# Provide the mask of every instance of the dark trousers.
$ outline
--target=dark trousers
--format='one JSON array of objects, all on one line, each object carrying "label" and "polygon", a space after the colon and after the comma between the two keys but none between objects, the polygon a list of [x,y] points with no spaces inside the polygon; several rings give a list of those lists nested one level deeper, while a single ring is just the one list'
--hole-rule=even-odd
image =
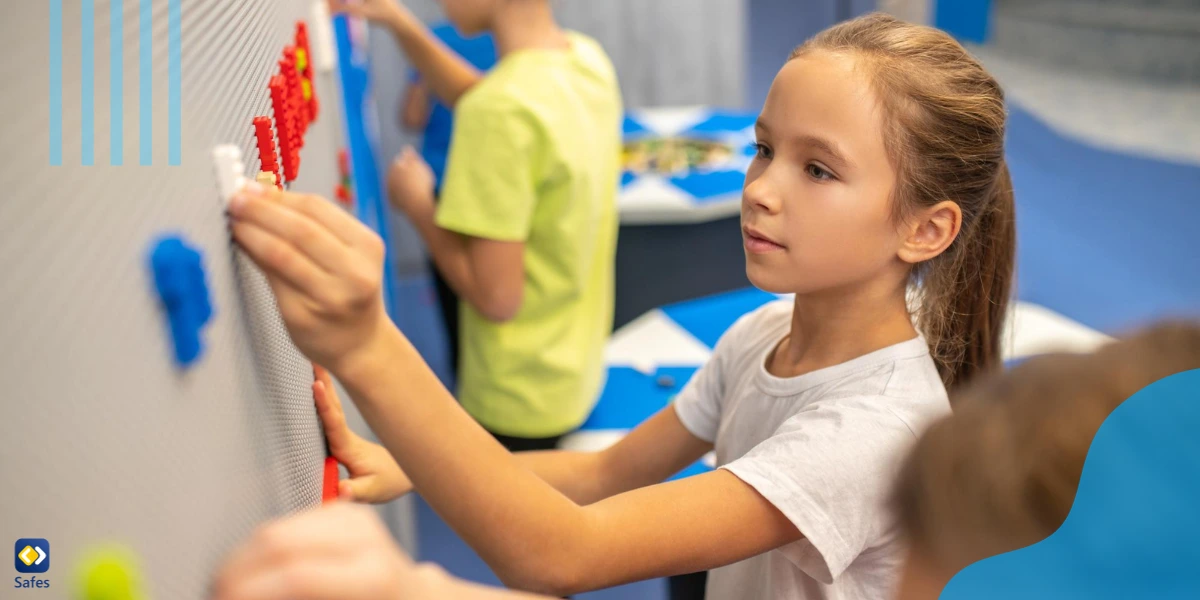
[{"label": "dark trousers", "polygon": [[705,596],[705,591],[707,579],[707,571],[669,577],[669,596],[670,600],[703,600]]},{"label": "dark trousers", "polygon": [[445,326],[447,337],[447,347],[451,373],[456,378],[459,365],[460,343],[459,299],[457,295],[431,260],[430,265],[438,308]]},{"label": "dark trousers", "polygon": [[562,438],[562,435],[546,438],[526,438],[514,437],[497,434],[492,432],[493,437],[511,452],[539,451],[544,450],[553,450],[557,448],[559,442]]}]

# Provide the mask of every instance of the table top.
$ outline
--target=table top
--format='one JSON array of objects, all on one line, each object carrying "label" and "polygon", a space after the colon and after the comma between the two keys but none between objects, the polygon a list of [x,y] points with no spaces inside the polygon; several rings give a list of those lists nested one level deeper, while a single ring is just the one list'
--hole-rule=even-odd
[{"label": "table top", "polygon": [[754,153],[754,124],[757,114],[702,107],[673,107],[633,110],[628,113],[624,122],[625,162],[618,202],[622,224],[633,225],[699,223],[739,215],[742,187],[746,172]]}]

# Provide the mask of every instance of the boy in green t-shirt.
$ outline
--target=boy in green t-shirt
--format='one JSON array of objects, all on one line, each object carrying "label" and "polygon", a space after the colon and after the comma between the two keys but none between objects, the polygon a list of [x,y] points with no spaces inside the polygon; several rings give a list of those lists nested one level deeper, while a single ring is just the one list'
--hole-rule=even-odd
[{"label": "boy in green t-shirt", "polygon": [[465,36],[491,31],[501,59],[485,77],[447,49],[402,5],[392,0],[331,0],[334,10],[368,18],[388,26],[433,93],[455,112],[454,130],[439,204],[434,205],[432,173],[415,152],[407,148],[390,168],[389,189],[393,203],[407,214],[423,238],[438,269],[462,299],[458,398],[469,413],[511,450],[551,449],[562,435],[580,426],[590,411],[603,381],[603,350],[612,326],[614,261],[617,233],[616,193],[618,184],[622,107],[614,69],[596,41],[558,27],[547,0],[442,0],[448,17]]}]

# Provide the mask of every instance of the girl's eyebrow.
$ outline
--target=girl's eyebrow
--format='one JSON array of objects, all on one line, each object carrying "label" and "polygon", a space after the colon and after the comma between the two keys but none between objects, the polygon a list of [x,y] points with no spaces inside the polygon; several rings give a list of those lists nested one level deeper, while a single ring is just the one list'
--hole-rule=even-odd
[{"label": "girl's eyebrow", "polygon": [[[828,139],[813,135],[802,135],[794,140],[795,144],[815,149],[825,155],[834,168],[852,168],[853,164],[839,148],[837,144]],[[769,135],[771,130],[761,117],[755,123],[756,130]]]},{"label": "girl's eyebrow", "polygon": [[845,154],[839,150],[837,144],[830,140],[818,136],[810,135],[803,135],[796,139],[796,143],[802,146],[813,148],[826,155],[829,161],[834,164],[833,166],[843,168],[849,168],[853,167],[853,163],[847,159]]}]

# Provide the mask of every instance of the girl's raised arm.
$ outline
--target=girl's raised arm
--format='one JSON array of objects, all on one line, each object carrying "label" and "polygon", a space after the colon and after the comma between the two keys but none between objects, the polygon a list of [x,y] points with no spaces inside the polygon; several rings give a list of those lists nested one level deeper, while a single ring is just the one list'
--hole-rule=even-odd
[{"label": "girl's raised arm", "polygon": [[[384,249],[378,237],[337,207],[319,198],[249,187],[238,194],[230,205],[234,237],[266,274],[294,343],[311,359],[328,367],[347,389],[368,422],[429,503],[479,553],[506,583],[519,588],[563,594],[657,576],[685,572],[731,563],[799,539],[800,533],[790,521],[752,488],[728,472],[721,471],[636,490],[582,507],[525,467],[465,413],[383,311],[380,291]],[[698,439],[692,450],[704,449]]]}]

